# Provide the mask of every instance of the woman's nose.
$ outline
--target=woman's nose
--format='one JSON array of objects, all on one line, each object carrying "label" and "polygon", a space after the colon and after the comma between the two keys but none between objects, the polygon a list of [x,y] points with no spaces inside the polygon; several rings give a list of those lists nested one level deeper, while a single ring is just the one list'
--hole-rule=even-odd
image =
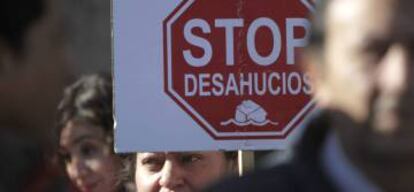
[{"label": "woman's nose", "polygon": [[72,175],[77,178],[86,178],[88,176],[89,170],[84,160],[77,158],[73,158],[73,159],[70,163],[70,170],[68,171],[72,172]]},{"label": "woman's nose", "polygon": [[162,188],[166,188],[172,190],[177,189],[184,185],[184,171],[181,166],[177,164],[172,162],[166,161],[162,169],[162,171],[161,176],[159,180],[159,184]]}]

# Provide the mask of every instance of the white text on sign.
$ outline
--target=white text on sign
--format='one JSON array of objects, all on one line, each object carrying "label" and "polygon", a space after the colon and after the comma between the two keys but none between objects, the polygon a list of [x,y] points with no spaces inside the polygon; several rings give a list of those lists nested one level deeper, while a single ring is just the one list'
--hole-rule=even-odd
[{"label": "white text on sign", "polygon": [[[250,72],[236,74],[232,73],[228,74],[216,73],[211,74],[207,73],[196,74],[188,73],[184,75],[184,91],[186,97],[209,96],[250,96],[254,95],[261,96],[267,94],[275,96],[280,95],[298,95],[303,94],[310,95],[312,90],[308,74],[302,74],[298,72],[292,72],[288,73],[284,72]],[[252,21],[248,27],[246,43],[249,56],[256,65],[266,67],[276,63],[280,56],[282,45],[282,38],[279,26],[272,18],[261,17]],[[193,28],[199,28],[205,34],[211,33],[211,26],[203,19],[196,18],[188,21],[184,27],[184,37],[187,42],[202,49],[204,53],[201,57],[195,57],[190,50],[183,50],[183,55],[185,60],[190,66],[198,68],[207,66],[210,62],[213,56],[213,46],[208,40],[193,33]],[[286,65],[295,65],[295,48],[300,48],[306,46],[310,27],[310,22],[304,18],[285,18],[286,40]],[[234,40],[235,29],[244,27],[244,20],[240,18],[217,18],[214,23],[216,28],[223,28],[225,33],[225,44],[226,66],[234,66]],[[259,28],[264,27],[271,31],[273,42],[273,47],[269,54],[264,56],[259,54],[256,48],[256,43],[255,39]],[[294,28],[303,28],[306,34],[300,38],[295,38]]]},{"label": "white text on sign", "polygon": [[[276,62],[279,57],[281,50],[281,33],[278,24],[270,18],[262,17],[254,20],[248,28],[247,35],[247,48],[250,58],[257,64],[263,66],[267,66]],[[204,50],[204,55],[200,57],[194,57],[190,50],[183,50],[183,56],[188,64],[194,67],[202,67],[208,65],[213,55],[213,49],[211,43],[206,39],[192,33],[194,28],[200,28],[203,33],[211,33],[211,28],[207,21],[198,18],[189,20],[185,25],[184,30],[184,36],[187,42],[195,46],[199,47]],[[304,18],[287,18],[285,23],[286,31],[286,53],[287,59],[286,64],[291,65],[295,63],[295,48],[306,46],[310,27],[310,22]],[[225,29],[226,49],[226,65],[230,66],[234,64],[234,31],[236,27],[244,27],[244,20],[240,18],[233,18],[231,19],[215,19],[215,27]],[[263,56],[258,53],[256,49],[255,39],[257,30],[262,27],[266,27],[272,32],[273,40],[273,48],[269,55]],[[295,38],[294,30],[297,26],[305,29],[305,36],[301,38]]]}]

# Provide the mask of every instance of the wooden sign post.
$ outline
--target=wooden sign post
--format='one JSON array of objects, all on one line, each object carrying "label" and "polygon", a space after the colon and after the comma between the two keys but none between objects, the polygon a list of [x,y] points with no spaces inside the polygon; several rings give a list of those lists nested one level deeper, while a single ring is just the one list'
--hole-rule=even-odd
[{"label": "wooden sign post", "polygon": [[249,172],[254,170],[254,151],[245,151],[239,150],[238,153],[238,168],[239,176],[242,176]]}]

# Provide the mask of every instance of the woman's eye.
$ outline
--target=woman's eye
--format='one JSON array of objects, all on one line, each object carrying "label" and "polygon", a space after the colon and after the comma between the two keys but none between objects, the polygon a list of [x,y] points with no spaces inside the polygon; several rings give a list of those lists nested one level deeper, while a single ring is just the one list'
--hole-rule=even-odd
[{"label": "woman's eye", "polygon": [[80,151],[82,156],[87,157],[92,157],[96,155],[97,155],[98,151],[98,148],[94,146],[90,145],[82,145]]},{"label": "woman's eye", "polygon": [[184,165],[187,164],[193,163],[198,161],[201,160],[201,156],[196,154],[185,154],[187,155],[182,155],[181,157],[181,161]]},{"label": "woman's eye", "polygon": [[141,164],[146,167],[149,171],[154,172],[161,170],[162,167],[164,163],[164,159],[158,158],[146,158],[144,159],[143,159]]}]

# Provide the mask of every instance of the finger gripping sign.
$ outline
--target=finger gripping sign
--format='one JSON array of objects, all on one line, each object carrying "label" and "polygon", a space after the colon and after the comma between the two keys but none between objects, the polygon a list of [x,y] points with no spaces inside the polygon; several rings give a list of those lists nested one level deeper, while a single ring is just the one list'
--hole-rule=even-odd
[{"label": "finger gripping sign", "polygon": [[312,89],[309,76],[300,71],[298,61],[300,51],[307,43],[307,39],[310,34],[310,23],[307,17],[313,6],[310,1],[300,0],[184,0],[176,8],[163,22],[164,70],[164,91],[177,104],[201,127],[215,140],[260,139],[285,139],[314,107],[310,96]]}]

